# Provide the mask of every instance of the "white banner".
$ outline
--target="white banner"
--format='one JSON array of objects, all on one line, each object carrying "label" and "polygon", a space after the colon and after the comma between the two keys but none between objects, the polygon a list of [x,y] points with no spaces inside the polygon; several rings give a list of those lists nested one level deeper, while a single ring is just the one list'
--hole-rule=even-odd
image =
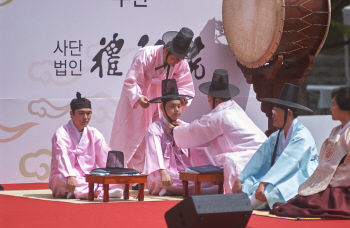
[{"label": "white banner", "polygon": [[74,98],[77,91],[91,100],[93,113],[90,124],[101,131],[109,143],[114,115],[124,79],[136,51],[141,47],[158,43],[166,31],[179,31],[183,26],[194,30],[195,38],[200,37],[204,46],[197,57],[190,62],[196,92],[196,96],[192,104],[183,114],[182,120],[191,121],[210,111],[206,96],[197,89],[200,84],[211,80],[214,70],[220,68],[228,70],[231,83],[239,87],[241,92],[235,99],[248,113],[258,126],[266,131],[266,119],[260,110],[260,103],[256,101],[254,93],[237,66],[236,61],[227,44],[222,25],[222,0],[45,0],[0,0],[0,65],[0,157],[0,184],[13,183],[48,182],[51,153],[51,139],[56,129],[69,122],[69,103]]}]

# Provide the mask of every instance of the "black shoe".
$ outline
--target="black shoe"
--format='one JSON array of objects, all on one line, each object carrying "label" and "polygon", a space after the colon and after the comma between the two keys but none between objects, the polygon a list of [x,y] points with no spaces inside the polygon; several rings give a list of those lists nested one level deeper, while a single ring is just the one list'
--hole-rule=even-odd
[{"label": "black shoe", "polygon": [[4,188],[1,184],[0,186],[0,190],[4,190]]},{"label": "black shoe", "polygon": [[132,190],[138,190],[139,188],[138,189],[138,184],[133,184],[132,186]]}]

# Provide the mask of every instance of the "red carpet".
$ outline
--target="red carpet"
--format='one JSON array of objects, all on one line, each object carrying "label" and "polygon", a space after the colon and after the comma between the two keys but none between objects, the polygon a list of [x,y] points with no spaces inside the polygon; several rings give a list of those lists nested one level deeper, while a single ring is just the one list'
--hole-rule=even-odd
[{"label": "red carpet", "polygon": [[[16,197],[0,195],[0,228],[17,228],[24,227],[29,228],[48,227],[52,228],[71,227],[95,228],[99,227],[138,228],[167,228],[163,214],[179,202],[174,201],[154,202],[120,203],[82,204],[75,204],[46,201]],[[252,215],[247,227],[251,228],[293,228],[297,227],[320,228],[328,228],[332,227],[341,228],[350,226],[350,220],[325,220],[297,221],[271,218],[267,217]],[[47,184],[17,184],[13,185],[3,185],[6,190],[41,189],[47,189]],[[219,225],[215,228],[221,227]]]}]

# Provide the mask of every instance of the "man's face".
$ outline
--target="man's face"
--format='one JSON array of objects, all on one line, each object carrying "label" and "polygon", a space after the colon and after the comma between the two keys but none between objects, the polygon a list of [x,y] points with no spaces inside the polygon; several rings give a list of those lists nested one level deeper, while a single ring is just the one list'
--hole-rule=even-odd
[{"label": "man's face", "polygon": [[285,111],[282,109],[274,107],[272,110],[272,116],[273,122],[273,126],[277,128],[282,128],[284,123],[284,119]]},{"label": "man's face", "polygon": [[[182,111],[181,105],[181,101],[179,100],[171,100],[166,103],[166,105],[165,109],[167,114],[171,119],[175,121],[176,120],[179,118],[180,118]],[[164,116],[166,117],[165,113]]]},{"label": "man's face", "polygon": [[74,115],[72,111],[70,113],[72,120],[74,124],[79,131],[82,131],[84,127],[86,127],[91,119],[92,111],[90,108],[84,108],[80,109],[76,109],[74,112]]},{"label": "man's face", "polygon": [[[172,54],[170,55],[169,55],[166,61],[167,61],[167,65],[168,63],[171,67],[172,66],[178,63],[184,59],[179,57],[178,57]],[[168,51],[169,50],[165,49],[165,56],[167,55]]]}]

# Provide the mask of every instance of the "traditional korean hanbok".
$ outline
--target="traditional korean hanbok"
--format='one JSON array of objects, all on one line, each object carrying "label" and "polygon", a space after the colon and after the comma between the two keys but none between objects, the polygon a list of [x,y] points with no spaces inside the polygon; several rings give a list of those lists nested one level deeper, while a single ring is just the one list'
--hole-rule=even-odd
[{"label": "traditional korean hanbok", "polygon": [[[176,80],[178,87],[180,93],[194,96],[194,88],[189,66],[187,61],[183,60],[173,66],[158,68],[165,64],[163,58],[163,46],[149,46],[139,50],[134,57],[132,64],[126,76],[122,90],[121,96],[118,104],[112,129],[110,145],[113,150],[118,150],[124,152],[125,163],[128,167],[136,169],[142,173],[144,167],[145,145],[144,137],[148,126],[153,122],[163,117],[158,104],[152,104],[146,109],[141,107],[137,101],[144,95],[150,99],[161,96],[161,81],[167,78],[171,78]],[[184,55],[177,54],[173,47],[177,46],[172,43],[169,48],[173,54],[182,58],[188,58],[190,51],[185,49]],[[164,43],[170,43],[166,40],[170,40],[175,36],[166,36],[170,33],[174,35],[180,34],[184,27],[179,33],[175,32],[175,34],[168,32],[163,37]],[[190,36],[188,45],[193,49],[198,52]],[[167,77],[167,68],[170,67],[169,73]],[[184,108],[190,105],[190,101]],[[196,55],[190,55],[191,58]]]},{"label": "traditional korean hanbok", "polygon": [[314,139],[308,129],[304,126],[296,119],[294,119],[286,138],[283,130],[280,135],[280,142],[277,148],[275,162],[273,166],[271,167],[272,156],[276,142],[277,132],[274,132],[261,146],[256,152],[238,177],[242,183],[242,191],[248,194],[249,196],[254,195],[257,188],[261,182],[268,183],[265,190],[265,196],[271,209],[275,202],[284,202],[295,196],[297,193],[299,185],[303,183],[308,177],[312,175],[318,164],[317,160],[318,154]]},{"label": "traditional korean hanbok", "polygon": [[328,139],[326,139],[321,148],[319,159],[319,165],[313,174],[299,188],[298,195],[290,200],[286,203],[276,203],[270,213],[280,216],[295,217],[322,217],[344,219],[350,219],[350,156],[348,156],[350,149],[350,121],[344,127],[338,126],[333,129]]},{"label": "traditional korean hanbok", "polygon": [[[208,114],[201,117],[202,118],[191,123],[175,127],[173,132],[175,141],[180,148],[188,148],[198,146],[210,146],[211,155],[218,166],[224,165],[224,189],[225,193],[231,193],[232,185],[239,174],[254,153],[267,138],[265,134],[260,130],[246,114],[240,106],[234,100],[230,100],[219,104]],[[206,90],[200,87],[201,91],[207,94],[211,84],[215,84],[215,80],[219,81],[220,77],[225,79],[220,82],[226,82],[226,89],[228,82],[227,71],[223,70],[215,70],[212,82],[201,84],[208,87]],[[240,92],[236,86],[226,96],[230,97],[236,95]],[[218,88],[212,95],[218,97],[225,97],[225,94],[218,93],[218,91],[226,91]],[[218,79],[214,79],[219,75]]]},{"label": "traditional korean hanbok", "polygon": [[[274,132],[261,146],[256,152],[238,177],[241,181],[242,187],[242,191],[248,194],[254,209],[262,209],[267,206],[271,208],[277,202],[284,202],[295,196],[299,187],[308,177],[312,175],[318,164],[318,155],[315,142],[309,130],[295,118],[293,119],[286,135],[283,129],[287,121],[288,110],[294,112],[298,109],[313,112],[308,108],[297,103],[299,87],[291,84],[284,84],[280,95],[278,99],[274,98],[264,98],[260,100],[273,103],[285,112],[284,119],[284,124],[278,132]],[[266,184],[264,192],[267,202],[262,202],[255,198],[255,193],[261,181]]]},{"label": "traditional korean hanbok", "polygon": [[[175,144],[172,136],[166,133],[166,127],[169,122],[164,116],[161,119],[151,124],[148,128],[145,139],[146,141],[146,156],[148,176],[147,181],[147,187],[150,193],[154,195],[158,195],[162,188],[176,195],[181,195],[183,190],[182,186],[182,182],[179,178],[179,171],[184,171],[187,167],[192,167],[191,158],[194,165],[195,166],[205,165],[214,163],[208,151],[205,147],[196,147],[188,149],[184,149],[180,148]],[[159,171],[161,169],[165,169],[173,180],[172,186],[166,186],[162,185],[161,175]],[[194,194],[194,182],[189,182],[189,194]],[[214,186],[209,182],[204,182],[202,185],[202,191],[205,188]]]},{"label": "traditional korean hanbok", "polygon": [[[52,150],[51,171],[49,179],[49,187],[51,190],[54,197],[66,197],[68,192],[66,188],[67,180],[68,176],[74,176],[76,179],[77,185],[74,191],[75,198],[88,198],[88,184],[85,179],[85,174],[89,174],[89,172],[97,167],[105,167],[108,152],[110,149],[103,136],[97,129],[88,126],[84,128],[83,132],[81,134],[74,125],[72,119],[67,124],[59,128],[55,133],[52,139]],[[95,190],[95,197],[101,196],[103,195],[102,186],[101,186]],[[110,185],[111,190],[120,187],[116,185]]]}]

